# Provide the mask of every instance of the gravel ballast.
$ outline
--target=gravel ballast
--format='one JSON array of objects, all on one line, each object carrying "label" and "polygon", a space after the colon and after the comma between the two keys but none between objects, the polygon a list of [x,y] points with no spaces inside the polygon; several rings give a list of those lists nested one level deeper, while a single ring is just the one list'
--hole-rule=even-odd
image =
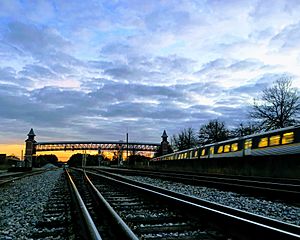
[{"label": "gravel ballast", "polygon": [[160,187],[168,190],[173,191],[187,195],[192,196],[227,206],[260,215],[299,226],[300,224],[300,208],[295,206],[289,205],[282,202],[271,201],[261,198],[262,199],[231,192],[218,190],[218,189],[201,186],[197,186],[163,180],[154,178],[139,176],[125,176],[128,178],[136,181],[145,183]]},{"label": "gravel ballast", "polygon": [[55,184],[63,173],[62,168],[54,171],[48,171],[44,173],[24,178],[16,181],[5,186],[1,187],[0,210],[0,239],[28,239],[35,226],[42,217],[44,208]]}]

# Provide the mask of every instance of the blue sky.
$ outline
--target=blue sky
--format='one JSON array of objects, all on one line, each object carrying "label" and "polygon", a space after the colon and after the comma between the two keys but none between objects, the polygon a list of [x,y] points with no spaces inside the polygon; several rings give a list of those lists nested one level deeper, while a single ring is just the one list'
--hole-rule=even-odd
[{"label": "blue sky", "polygon": [[274,80],[283,77],[292,77],[294,87],[300,87],[300,1],[295,0],[279,1],[241,1],[237,0],[215,1],[136,0],[128,1],[109,0],[105,1],[33,1],[0,0],[0,114],[1,134],[0,143],[23,143],[27,133],[33,126],[39,141],[72,140],[124,140],[128,129],[130,141],[159,142],[164,128],[170,136],[187,127],[192,127],[196,130],[211,119],[218,119],[225,122],[229,128],[249,120],[248,112],[253,99],[258,97],[262,90],[271,85]]}]

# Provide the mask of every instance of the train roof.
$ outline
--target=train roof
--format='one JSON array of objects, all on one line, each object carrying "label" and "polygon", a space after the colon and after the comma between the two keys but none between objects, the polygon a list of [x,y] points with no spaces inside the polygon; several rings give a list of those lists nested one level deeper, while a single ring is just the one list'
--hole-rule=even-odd
[{"label": "train roof", "polygon": [[241,140],[255,137],[265,135],[276,133],[283,132],[281,131],[286,131],[300,128],[300,125],[294,125],[296,126],[292,126],[284,128],[277,129],[265,132],[262,132],[254,134],[244,136],[230,139],[219,142],[204,145],[201,147],[205,147],[212,146],[217,144],[221,144],[234,141],[238,141]]},{"label": "train roof", "polygon": [[276,133],[280,132],[285,131],[296,129],[299,129],[300,127],[300,125],[294,125],[296,126],[292,126],[284,128],[277,129],[265,132],[262,132],[254,134],[248,135],[241,137],[241,139],[250,138],[263,135]]}]

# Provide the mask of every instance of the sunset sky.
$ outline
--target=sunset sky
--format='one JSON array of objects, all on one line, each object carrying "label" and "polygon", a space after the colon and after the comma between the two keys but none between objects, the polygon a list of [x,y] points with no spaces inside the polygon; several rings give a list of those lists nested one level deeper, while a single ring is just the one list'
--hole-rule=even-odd
[{"label": "sunset sky", "polygon": [[257,1],[223,0],[196,1],[186,0],[180,1],[170,0],[86,1],[0,0],[0,152],[19,155],[30,128],[34,129],[37,141],[82,140],[124,140],[128,130],[130,141],[153,142],[160,142],[164,128],[170,136],[189,126],[196,130],[211,119],[218,119],[225,122],[230,129],[249,119],[248,112],[253,99],[258,97],[262,90],[271,85],[274,80],[283,77],[292,77],[294,87],[300,87],[300,0],[265,0]]}]

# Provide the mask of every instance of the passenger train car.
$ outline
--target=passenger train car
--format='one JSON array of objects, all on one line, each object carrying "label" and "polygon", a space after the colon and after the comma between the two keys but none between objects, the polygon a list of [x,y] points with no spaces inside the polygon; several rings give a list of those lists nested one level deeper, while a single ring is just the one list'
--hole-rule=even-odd
[{"label": "passenger train car", "polygon": [[215,158],[240,157],[251,156],[265,156],[288,155],[293,155],[300,154],[300,125],[284,128],[262,133],[245,136],[211,144],[207,145],[200,146],[195,148],[185,150],[161,156],[153,159],[153,161],[169,160],[192,159]]}]

